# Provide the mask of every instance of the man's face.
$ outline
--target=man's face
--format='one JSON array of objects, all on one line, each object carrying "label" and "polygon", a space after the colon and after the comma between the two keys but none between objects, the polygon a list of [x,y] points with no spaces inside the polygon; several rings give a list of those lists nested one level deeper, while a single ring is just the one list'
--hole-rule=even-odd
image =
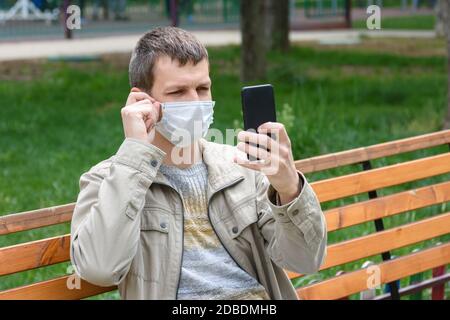
[{"label": "man's face", "polygon": [[195,65],[191,61],[181,67],[177,60],[173,60],[167,56],[162,56],[157,59],[154,68],[154,80],[151,92],[151,96],[160,102],[185,101],[201,101],[212,100],[211,93],[211,80],[209,77],[209,66],[208,61],[204,59]]}]

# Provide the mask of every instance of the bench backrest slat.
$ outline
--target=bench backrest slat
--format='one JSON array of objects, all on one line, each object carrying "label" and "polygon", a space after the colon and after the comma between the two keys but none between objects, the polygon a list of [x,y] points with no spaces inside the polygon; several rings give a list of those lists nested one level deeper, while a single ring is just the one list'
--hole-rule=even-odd
[{"label": "bench backrest slat", "polygon": [[29,230],[33,229],[62,223],[71,221],[73,210],[75,206],[75,203],[65,205],[57,206],[30,211],[2,216],[0,216],[0,235],[10,234],[11,233]]},{"label": "bench backrest slat", "polygon": [[74,284],[72,276],[63,276],[50,280],[36,283],[25,286],[7,290],[0,292],[0,300],[21,300],[19,299],[28,300],[76,300],[85,298],[107,292],[117,289],[117,287],[102,287],[96,286],[81,279],[80,289],[74,288],[71,290],[68,289],[67,283]]},{"label": "bench backrest slat", "polygon": [[410,190],[396,193],[364,201],[358,202],[340,207],[329,209],[324,211],[327,221],[328,232],[333,231],[382,218],[387,217],[441,203],[450,201],[450,181],[441,183]]},{"label": "bench backrest slat", "polygon": [[[81,280],[81,290],[75,289],[69,290],[67,286],[67,282],[71,275],[58,278],[0,292],[0,300],[13,299],[80,299],[116,289],[116,287],[98,287]],[[428,270],[432,268],[450,263],[450,242],[443,245],[424,250],[389,261],[378,264],[381,277],[380,284],[387,283],[414,274]],[[367,270],[363,269],[349,273],[336,277],[308,286],[297,289],[298,296],[302,299],[338,299],[367,289]]]},{"label": "bench backrest slat", "polygon": [[[398,227],[361,237],[341,242],[328,246],[326,259],[320,270],[322,270],[394,249],[396,249],[446,234],[450,232],[450,212]],[[66,261],[70,260],[69,251],[69,245],[70,235],[61,236],[8,247],[0,249],[0,259],[3,263],[0,266],[0,275],[4,275],[18,272]],[[290,272],[289,271],[290,278],[298,277],[302,275]]]},{"label": "bench backrest slat", "polygon": [[[326,269],[372,256],[387,251],[400,248],[450,233],[450,212],[419,221],[364,236],[327,246],[327,255],[325,261],[320,270]],[[289,276],[293,278],[300,275],[289,271]]]},{"label": "bench backrest slat", "polygon": [[[418,150],[450,143],[450,130],[444,130],[428,134],[374,145],[310,158],[295,161],[296,167],[302,172],[307,173],[336,168],[345,165],[359,163],[363,161],[394,155],[410,151]],[[19,213],[0,216],[0,235],[43,227],[70,221],[76,203],[71,203],[65,205],[57,206]]]},{"label": "bench backrest slat", "polygon": [[313,157],[296,161],[296,168],[305,173],[316,172],[361,162],[399,154],[419,150],[433,147],[450,143],[450,129],[427,134],[378,144],[325,155]]},{"label": "bench backrest slat", "polygon": [[[430,177],[450,172],[450,153],[446,153],[441,155],[411,161],[339,177],[319,181],[311,183],[321,202],[337,199],[366,192],[372,190]],[[23,231],[44,226],[70,221],[73,212],[74,204],[67,204],[69,205],[48,208],[22,213],[8,215],[0,217],[0,235],[19,231]]]},{"label": "bench backrest slat", "polygon": [[28,270],[63,262],[70,260],[69,249],[70,251],[70,233],[69,235],[59,236],[15,245],[8,247],[0,248],[0,261],[2,262],[0,265],[0,276]]},{"label": "bench backrest slat", "polygon": [[431,177],[450,172],[450,152],[443,154],[402,163],[343,176],[318,181],[311,184],[321,203],[363,193],[373,190]]}]

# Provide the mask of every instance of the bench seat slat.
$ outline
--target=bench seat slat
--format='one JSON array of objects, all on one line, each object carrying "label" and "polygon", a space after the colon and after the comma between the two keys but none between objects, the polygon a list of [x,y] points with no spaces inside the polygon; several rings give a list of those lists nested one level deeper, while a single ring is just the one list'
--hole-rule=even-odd
[{"label": "bench seat slat", "polygon": [[[378,264],[381,284],[388,283],[418,273],[440,266],[445,265],[450,263],[450,243],[446,243],[432,248]],[[365,269],[361,269],[348,273],[308,286],[297,289],[297,294],[300,299],[316,300],[321,299],[339,299],[366,290],[369,277],[374,275]]]}]

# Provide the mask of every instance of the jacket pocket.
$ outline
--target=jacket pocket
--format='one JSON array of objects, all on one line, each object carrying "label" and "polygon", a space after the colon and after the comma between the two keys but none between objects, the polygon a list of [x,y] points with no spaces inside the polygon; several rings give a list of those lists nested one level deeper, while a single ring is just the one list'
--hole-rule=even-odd
[{"label": "jacket pocket", "polygon": [[168,269],[172,236],[173,236],[171,231],[173,222],[171,213],[167,210],[160,207],[145,207],[141,216],[140,235],[140,239],[137,252],[130,269],[130,274],[146,281],[157,282],[163,282],[165,274]]},{"label": "jacket pocket", "polygon": [[237,237],[241,236],[243,231],[248,227],[258,221],[258,215],[256,211],[256,204],[254,196],[251,196],[246,198],[240,202],[233,208],[230,216],[222,221],[229,234],[232,239],[236,239]]},{"label": "jacket pocket", "polygon": [[169,233],[170,227],[170,212],[166,209],[159,207],[145,207],[142,214],[141,219],[141,228],[140,226],[141,231],[158,231],[164,233]]}]

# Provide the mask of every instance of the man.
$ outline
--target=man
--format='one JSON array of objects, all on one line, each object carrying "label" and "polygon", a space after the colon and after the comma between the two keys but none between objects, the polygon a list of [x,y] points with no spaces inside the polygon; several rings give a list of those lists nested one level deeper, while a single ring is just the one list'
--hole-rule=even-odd
[{"label": "man", "polygon": [[[206,49],[191,33],[174,27],[165,27],[152,30],[141,38],[134,49],[130,63],[129,75],[132,88],[125,106],[121,111],[125,139],[115,155],[92,168],[80,178],[80,191],[71,224],[71,260],[77,274],[89,282],[102,286],[118,285],[122,299],[296,299],[296,293],[283,268],[300,273],[315,273],[325,258],[327,236],[324,216],[314,192],[302,173],[295,169],[288,135],[281,123],[264,123],[257,132],[240,131],[237,148],[228,145],[208,142],[203,138],[211,122],[214,103],[211,96],[208,56]],[[243,154],[257,155],[260,160],[251,162],[241,159]],[[200,132],[192,128],[194,122],[202,124]],[[271,174],[263,174],[274,164],[278,165]],[[257,142],[259,147],[248,145],[245,141]],[[273,140],[266,133],[276,133]],[[189,133],[180,135],[180,130]]]}]

